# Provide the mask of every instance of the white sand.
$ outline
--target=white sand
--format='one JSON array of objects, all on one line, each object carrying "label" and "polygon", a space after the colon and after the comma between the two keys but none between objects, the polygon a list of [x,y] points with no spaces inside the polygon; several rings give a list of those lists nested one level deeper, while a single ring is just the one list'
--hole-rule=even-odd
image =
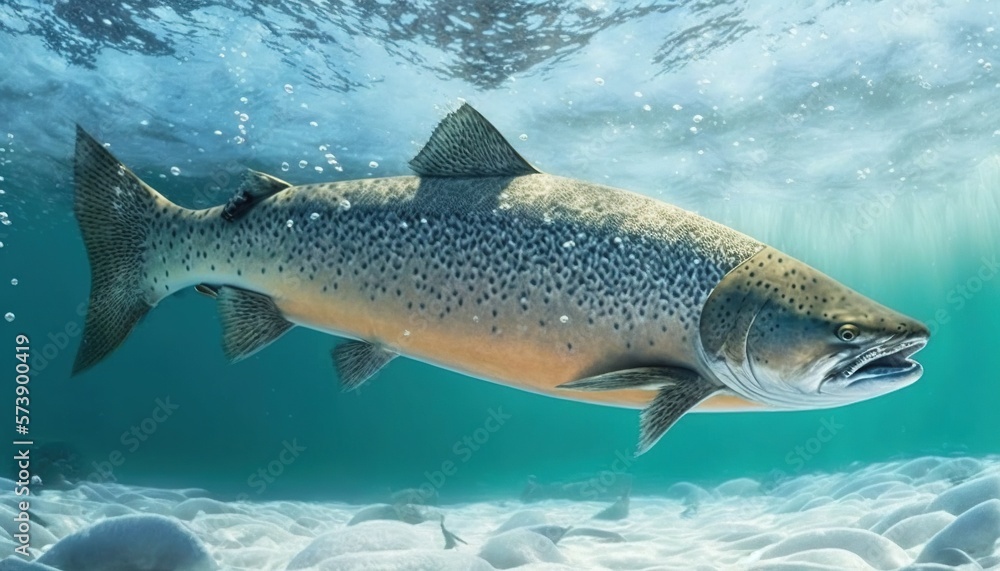
[{"label": "white sand", "polygon": [[[351,526],[345,524],[366,506],[339,503],[275,502],[218,502],[193,491],[87,484],[70,491],[45,491],[31,498],[33,513],[45,522],[33,524],[31,554],[53,565],[84,555],[96,562],[120,562],[164,552],[176,558],[161,568],[191,571],[215,568],[257,570],[468,570],[518,567],[522,569],[762,570],[903,569],[1000,568],[1000,463],[1000,459],[922,458],[916,460],[863,467],[852,473],[798,476],[764,492],[756,482],[743,479],[706,489],[691,484],[674,486],[661,497],[633,497],[628,518],[614,522],[589,519],[608,504],[551,500],[526,504],[514,500],[430,507],[445,515],[448,529],[469,543],[445,552],[444,539],[436,519],[415,525],[378,519]],[[621,534],[627,542],[607,542],[591,536],[568,535],[554,543],[541,533],[514,525],[499,535],[495,530],[513,517],[526,523],[597,528]],[[14,553],[13,518],[19,497],[6,490],[0,494],[0,556]],[[168,518],[132,518],[112,532],[96,528],[54,547],[57,541],[100,521],[129,514],[159,514]],[[0,561],[0,570],[18,568]],[[136,529],[122,533],[134,521]]]}]

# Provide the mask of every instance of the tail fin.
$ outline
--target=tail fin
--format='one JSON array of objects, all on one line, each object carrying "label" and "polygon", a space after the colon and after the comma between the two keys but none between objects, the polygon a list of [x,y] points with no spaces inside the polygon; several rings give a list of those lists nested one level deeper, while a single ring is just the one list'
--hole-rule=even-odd
[{"label": "tail fin", "polygon": [[87,251],[91,269],[91,290],[83,337],[73,368],[73,374],[79,373],[105,358],[120,345],[155,302],[149,299],[150,292],[143,289],[146,241],[151,219],[156,211],[159,194],[126,168],[99,143],[77,125],[74,174],[76,188],[74,209]]}]

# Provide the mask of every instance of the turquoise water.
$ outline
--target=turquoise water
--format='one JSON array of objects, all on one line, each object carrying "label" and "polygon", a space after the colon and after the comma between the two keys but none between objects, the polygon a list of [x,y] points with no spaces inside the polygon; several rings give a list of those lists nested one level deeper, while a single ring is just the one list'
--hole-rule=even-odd
[{"label": "turquoise water", "polygon": [[[0,6],[0,49],[6,64],[0,84],[0,207],[12,224],[0,226],[0,311],[16,317],[0,323],[6,351],[13,355],[15,334],[29,335],[32,349],[31,436],[38,442],[66,442],[80,451],[81,477],[152,486],[199,487],[231,497],[372,500],[392,490],[431,484],[445,500],[517,495],[531,473],[541,481],[582,480],[610,488],[626,470],[646,494],[679,480],[715,482],[741,477],[770,478],[932,454],[981,456],[1000,452],[1000,354],[997,350],[1000,160],[998,13],[991,2],[898,5],[882,2],[808,5],[717,3],[691,5],[585,2],[384,5],[268,2],[249,12],[230,2],[140,2],[114,9],[76,0],[48,7],[16,2]],[[73,123],[86,127],[152,186],[182,205],[202,207],[226,202],[244,168],[258,169],[298,183],[408,174],[406,165],[442,116],[464,99],[473,103],[541,170],[640,191],[710,217],[784,250],[882,303],[929,323],[934,336],[918,358],[927,371],[916,385],[868,402],[826,411],[686,415],[650,453],[632,461],[638,413],[531,395],[400,358],[357,394],[341,393],[328,354],[336,339],[297,329],[246,362],[228,365],[220,348],[221,329],[212,301],[191,291],[162,301],[111,358],[76,378],[69,375],[89,288],[89,269],[71,207]],[[443,477],[445,461],[457,468]]]}]

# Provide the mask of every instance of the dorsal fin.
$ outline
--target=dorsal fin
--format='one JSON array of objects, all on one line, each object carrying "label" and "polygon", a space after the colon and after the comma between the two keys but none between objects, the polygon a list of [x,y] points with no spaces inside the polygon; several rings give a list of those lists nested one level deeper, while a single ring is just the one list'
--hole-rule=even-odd
[{"label": "dorsal fin", "polygon": [[248,170],[233,197],[228,201],[223,210],[222,217],[226,220],[231,222],[245,215],[254,204],[293,185],[265,173],[252,170]]},{"label": "dorsal fin", "polygon": [[426,145],[409,164],[421,177],[501,177],[534,174],[539,172],[517,153],[492,124],[470,105],[465,102],[459,109],[446,116],[435,129]]}]

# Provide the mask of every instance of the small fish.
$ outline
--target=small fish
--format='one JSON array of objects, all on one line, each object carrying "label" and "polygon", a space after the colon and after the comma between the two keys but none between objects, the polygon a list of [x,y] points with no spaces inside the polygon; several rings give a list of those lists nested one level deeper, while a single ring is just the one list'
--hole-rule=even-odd
[{"label": "small fish", "polygon": [[75,374],[101,361],[120,345],[146,313],[168,295],[192,286],[216,299],[224,330],[223,349],[233,362],[247,358],[298,325],[351,339],[334,347],[332,357],[344,389],[356,389],[400,355],[528,391],[594,403],[641,409],[638,454],[645,452],[687,411],[788,410],[834,407],[872,398],[914,383],[923,371],[911,358],[930,338],[926,326],[860,295],[800,261],[732,229],[649,197],[588,182],[541,173],[526,161],[483,116],[466,103],[442,120],[411,165],[416,175],[297,186],[252,170],[228,204],[195,211],[174,204],[142,181],[78,126],[75,158],[75,210],[91,265],[92,287],[84,334],[74,367]]}]

